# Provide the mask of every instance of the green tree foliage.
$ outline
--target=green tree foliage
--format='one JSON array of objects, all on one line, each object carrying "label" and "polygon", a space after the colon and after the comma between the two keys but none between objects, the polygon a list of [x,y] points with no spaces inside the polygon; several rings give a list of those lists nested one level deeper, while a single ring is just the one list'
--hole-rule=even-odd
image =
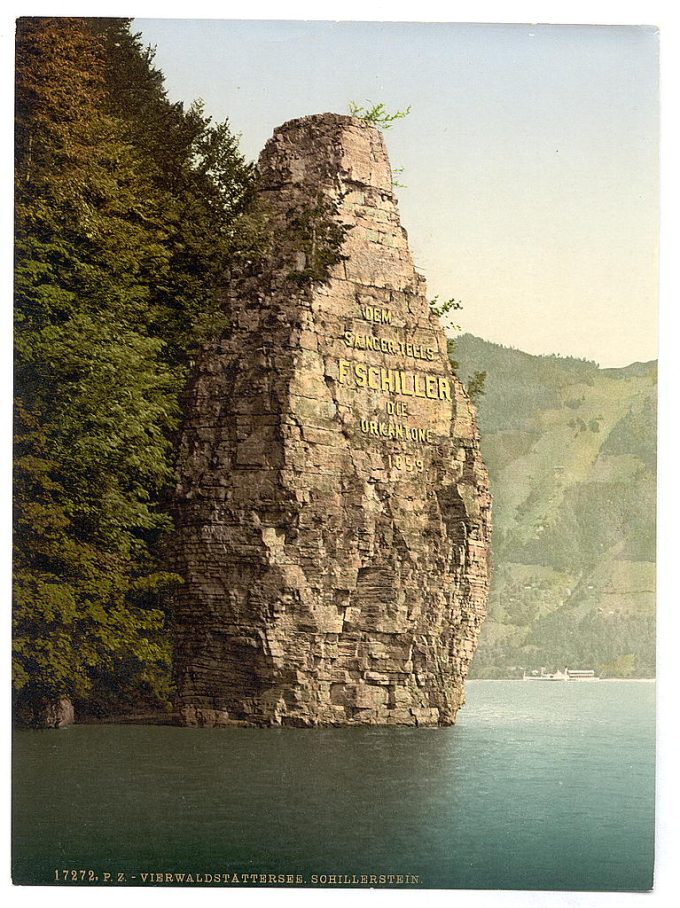
[{"label": "green tree foliage", "polygon": [[[444,301],[440,302],[439,297],[437,296],[428,302],[431,310],[439,319],[444,320],[453,311],[460,311],[463,307],[462,302],[454,298],[450,298]],[[450,326],[452,330],[461,330],[459,326]]]},{"label": "green tree foliage", "polygon": [[[440,321],[445,331],[461,332],[461,326],[452,322],[452,313],[463,309],[462,301],[452,298],[442,301],[437,296],[429,301],[430,310]],[[467,379],[466,392],[471,401],[476,401],[485,394],[486,371],[477,370]],[[456,343],[454,339],[448,337],[447,350],[451,366],[456,373],[459,369],[459,363],[455,357],[455,349]]]},{"label": "green tree foliage", "polygon": [[475,401],[485,394],[486,371],[482,371],[476,370],[468,380],[466,387],[467,394],[472,401]]},{"label": "green tree foliage", "polygon": [[124,126],[127,138],[144,164],[146,172],[163,199],[163,224],[166,232],[165,247],[171,260],[156,288],[160,318],[155,331],[167,341],[170,361],[184,363],[204,341],[225,325],[218,288],[224,283],[225,270],[237,263],[259,258],[267,247],[263,213],[254,210],[255,164],[245,161],[238,148],[238,137],[231,132],[227,121],[213,125],[199,100],[185,111],[181,103],[170,103],[165,95],[162,73],[153,66],[153,50],[143,46],[138,35],[131,34],[128,19],[89,20],[89,27],[101,37],[106,55],[107,102],[109,110]]},{"label": "green tree foliage", "polygon": [[371,106],[365,107],[353,101],[350,101],[348,106],[350,115],[357,118],[365,121],[372,125],[384,130],[391,128],[396,122],[408,116],[411,111],[410,105],[403,110],[398,110],[392,113],[388,112],[383,102],[374,104],[370,101],[366,102]]},{"label": "green tree foliage", "polygon": [[[395,123],[409,115],[411,111],[410,104],[405,110],[398,110],[390,114],[383,103],[372,104],[371,100],[367,102],[369,106],[365,107],[351,100],[348,105],[348,109],[351,116],[363,120],[371,125],[383,130],[390,129]],[[392,189],[406,188],[406,184],[402,183],[399,178],[404,172],[404,166],[391,168]]]},{"label": "green tree foliage", "polygon": [[617,657],[611,662],[603,664],[601,670],[603,677],[626,678],[634,677],[636,668],[636,657],[631,652]]},{"label": "green tree foliage", "polygon": [[158,553],[171,522],[161,506],[172,476],[172,439],[179,420],[179,397],[194,350],[222,323],[218,289],[233,261],[257,254],[259,223],[248,223],[254,177],[226,123],[213,127],[197,105],[187,112],[166,100],[161,76],[125,20],[19,19],[17,34],[15,349],[15,686],[22,702],[37,703],[66,695],[80,702],[115,697],[122,704],[140,696],[167,698],[168,653],[164,633],[163,595],[174,576],[159,569]]},{"label": "green tree foliage", "polygon": [[314,282],[328,282],[332,267],[347,258],[341,251],[349,228],[337,221],[337,207],[321,195],[297,210],[291,210],[288,214],[287,241],[291,248],[293,259],[293,267],[288,276],[295,284],[304,285]]}]

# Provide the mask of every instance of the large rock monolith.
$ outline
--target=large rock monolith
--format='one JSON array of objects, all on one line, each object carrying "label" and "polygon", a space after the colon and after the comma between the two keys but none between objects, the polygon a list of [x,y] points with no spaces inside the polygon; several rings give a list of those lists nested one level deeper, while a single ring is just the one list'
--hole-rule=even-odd
[{"label": "large rock monolith", "polygon": [[230,325],[224,336],[204,349],[187,394],[176,503],[178,568],[184,577],[175,612],[175,668],[178,713],[186,725],[336,725],[354,724],[449,725],[463,701],[463,684],[484,617],[488,582],[490,507],[487,473],[480,456],[474,411],[448,360],[446,337],[428,303],[424,278],[415,271],[393,193],[390,167],[380,131],[353,117],[325,114],[291,121],[278,128],[260,156],[261,204],[268,213],[273,240],[268,260],[231,279],[225,302]]}]

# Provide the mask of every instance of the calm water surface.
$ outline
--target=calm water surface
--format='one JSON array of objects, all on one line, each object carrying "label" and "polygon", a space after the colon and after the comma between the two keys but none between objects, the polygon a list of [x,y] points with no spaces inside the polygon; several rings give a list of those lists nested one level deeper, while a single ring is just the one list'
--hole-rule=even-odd
[{"label": "calm water surface", "polygon": [[54,883],[55,868],[124,872],[129,883],[140,884],[140,872],[243,872],[319,874],[416,874],[426,887],[606,890],[647,890],[652,884],[654,821],[654,684],[649,682],[545,683],[478,681],[467,685],[467,702],[455,727],[446,729],[190,729],[142,726],[85,726],[53,731],[16,732],[14,750],[14,880],[18,883]]}]

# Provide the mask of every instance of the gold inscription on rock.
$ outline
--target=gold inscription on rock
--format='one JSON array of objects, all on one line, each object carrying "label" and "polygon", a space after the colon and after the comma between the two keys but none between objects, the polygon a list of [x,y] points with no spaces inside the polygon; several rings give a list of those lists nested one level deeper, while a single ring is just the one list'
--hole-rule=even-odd
[{"label": "gold inscription on rock", "polygon": [[402,417],[408,416],[408,411],[405,403],[398,401],[386,401],[386,412],[390,415]]},{"label": "gold inscription on rock", "polygon": [[368,306],[361,307],[361,314],[365,320],[380,324],[391,324],[392,320],[391,310],[380,307]]},{"label": "gold inscription on rock", "polygon": [[359,421],[359,426],[362,433],[378,438],[411,441],[421,444],[432,444],[435,439],[433,431],[429,428],[410,426],[404,423],[389,422],[361,417]]},{"label": "gold inscription on rock", "polygon": [[385,455],[388,469],[393,469],[409,473],[417,472],[421,474],[424,470],[424,463],[423,459],[404,452],[405,453],[389,454]]},{"label": "gold inscription on rock", "polygon": [[436,400],[452,401],[449,379],[445,377],[382,367],[367,366],[363,363],[340,359],[338,379],[341,384],[349,384],[351,379],[356,388],[366,388],[388,394],[396,394],[409,397]]},{"label": "gold inscription on rock", "polygon": [[434,361],[438,353],[436,348],[413,342],[365,334],[356,334],[351,331],[346,331],[343,336],[344,342],[349,349],[368,350],[385,354],[400,355],[419,360]]}]

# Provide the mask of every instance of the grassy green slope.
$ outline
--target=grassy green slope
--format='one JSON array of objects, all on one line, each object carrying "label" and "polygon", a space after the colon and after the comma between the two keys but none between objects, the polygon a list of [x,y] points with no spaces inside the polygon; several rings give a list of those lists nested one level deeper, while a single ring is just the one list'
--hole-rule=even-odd
[{"label": "grassy green slope", "polygon": [[477,401],[483,453],[489,468],[494,499],[493,576],[488,616],[470,677],[512,677],[534,668],[594,667],[606,675],[648,677],[654,674],[654,646],[656,363],[637,363],[622,369],[601,369],[593,362],[553,356],[534,356],[466,335],[456,339],[454,355],[462,380],[479,370],[487,372],[486,394]]}]

